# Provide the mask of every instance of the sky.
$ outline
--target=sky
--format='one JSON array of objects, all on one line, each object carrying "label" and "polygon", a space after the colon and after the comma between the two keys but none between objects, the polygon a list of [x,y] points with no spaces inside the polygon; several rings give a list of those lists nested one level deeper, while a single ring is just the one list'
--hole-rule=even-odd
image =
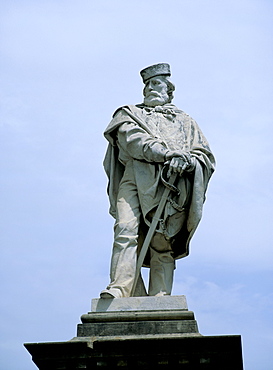
[{"label": "sky", "polygon": [[113,220],[108,213],[107,181],[102,164],[107,144],[103,132],[117,106],[142,102],[142,84],[139,71],[149,65],[162,62],[171,64],[172,80],[176,86],[174,103],[197,121],[208,140],[217,160],[217,169],[210,182],[202,220],[191,242],[189,257],[178,261],[172,295],[186,295],[189,309],[194,311],[201,335],[241,335],[245,370],[273,370],[273,318],[272,272],[273,268],[272,184],[273,52],[273,3],[269,0],[150,0],[126,1],[2,0],[0,19],[0,152],[1,178],[0,331],[0,369],[25,370],[37,369],[22,343],[66,341],[74,337],[81,315],[90,311],[91,299],[96,298],[109,282],[109,266],[113,237]]}]

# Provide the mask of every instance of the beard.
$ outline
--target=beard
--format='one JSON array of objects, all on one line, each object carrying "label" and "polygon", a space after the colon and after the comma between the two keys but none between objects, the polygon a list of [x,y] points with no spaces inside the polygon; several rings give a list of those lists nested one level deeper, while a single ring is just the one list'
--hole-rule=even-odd
[{"label": "beard", "polygon": [[144,103],[146,106],[153,107],[160,105],[163,105],[169,102],[169,97],[167,93],[165,92],[160,93],[158,92],[151,92],[144,96]]}]

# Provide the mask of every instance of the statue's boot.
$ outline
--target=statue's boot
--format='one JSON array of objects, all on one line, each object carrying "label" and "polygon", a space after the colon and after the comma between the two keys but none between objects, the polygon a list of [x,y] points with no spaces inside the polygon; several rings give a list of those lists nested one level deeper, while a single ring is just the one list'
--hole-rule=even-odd
[{"label": "statue's boot", "polygon": [[172,290],[174,269],[175,269],[175,262],[171,254],[171,251],[159,252],[151,248],[150,271],[149,288],[148,292],[149,296],[159,296],[170,295]]},{"label": "statue's boot", "polygon": [[[112,287],[108,287],[100,293],[100,298],[106,299],[121,298],[123,297],[120,289],[110,288]],[[141,274],[140,275],[135,289],[134,296],[146,296],[149,294],[147,294],[145,286]]]}]

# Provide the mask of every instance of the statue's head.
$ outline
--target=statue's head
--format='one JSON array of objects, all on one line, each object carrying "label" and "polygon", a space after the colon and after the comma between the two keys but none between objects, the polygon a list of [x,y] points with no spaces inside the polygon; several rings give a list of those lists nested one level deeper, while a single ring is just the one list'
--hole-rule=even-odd
[{"label": "statue's head", "polygon": [[140,72],[142,78],[145,85],[143,90],[144,100],[144,104],[152,107],[165,104],[171,102],[173,98],[173,92],[175,88],[174,84],[169,80],[171,73],[169,64],[163,63],[150,66],[144,69]]}]

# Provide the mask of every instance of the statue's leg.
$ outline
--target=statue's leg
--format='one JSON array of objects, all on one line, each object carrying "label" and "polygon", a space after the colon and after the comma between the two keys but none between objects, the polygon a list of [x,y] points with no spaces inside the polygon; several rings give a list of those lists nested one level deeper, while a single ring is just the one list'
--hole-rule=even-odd
[{"label": "statue's leg", "polygon": [[110,283],[105,290],[101,294],[101,298],[109,298],[113,297],[117,298],[130,296],[135,277],[137,256],[138,232],[140,217],[140,208],[136,185],[135,185],[133,169],[132,165],[127,165],[124,175],[120,184],[117,203],[116,221],[114,227],[114,241],[111,261],[110,274]]},{"label": "statue's leg", "polygon": [[[150,268],[149,285],[149,289],[148,293],[150,296],[154,296],[171,295],[172,288],[173,282],[173,277],[175,266],[175,262],[172,256],[172,252],[169,245],[162,243],[160,247],[156,249],[152,247],[150,249]],[[153,240],[151,244],[153,245]]]}]

